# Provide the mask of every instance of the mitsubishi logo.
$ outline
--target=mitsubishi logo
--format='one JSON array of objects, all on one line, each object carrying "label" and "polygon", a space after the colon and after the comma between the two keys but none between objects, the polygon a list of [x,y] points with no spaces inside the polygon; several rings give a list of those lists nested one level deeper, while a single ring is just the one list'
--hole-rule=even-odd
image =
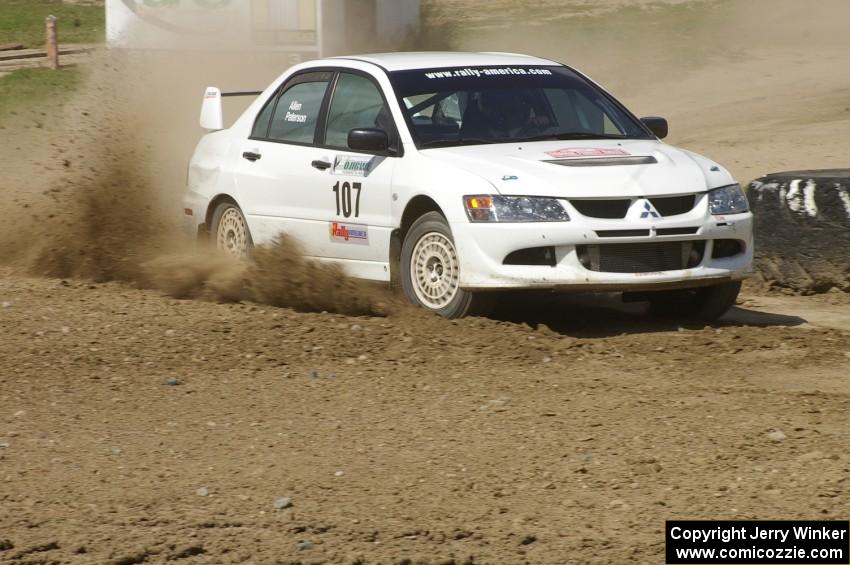
[{"label": "mitsubishi logo", "polygon": [[644,204],[644,210],[641,214],[641,219],[653,218],[657,219],[661,217],[655,209],[650,202],[646,201]]}]

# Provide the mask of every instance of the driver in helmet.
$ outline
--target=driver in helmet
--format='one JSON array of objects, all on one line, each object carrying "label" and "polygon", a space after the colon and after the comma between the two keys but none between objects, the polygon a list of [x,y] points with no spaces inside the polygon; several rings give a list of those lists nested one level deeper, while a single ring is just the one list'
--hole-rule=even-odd
[{"label": "driver in helmet", "polygon": [[480,124],[481,129],[491,138],[500,139],[519,137],[545,129],[550,125],[549,119],[544,116],[537,115],[533,106],[522,92],[517,90],[508,89],[481,92],[475,101],[478,105]]}]

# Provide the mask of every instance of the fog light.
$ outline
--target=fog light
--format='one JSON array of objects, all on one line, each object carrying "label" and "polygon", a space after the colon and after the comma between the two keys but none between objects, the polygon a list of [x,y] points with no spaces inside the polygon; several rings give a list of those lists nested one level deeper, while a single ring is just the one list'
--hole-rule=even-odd
[{"label": "fog light", "polygon": [[712,255],[712,259],[719,259],[733,257],[740,254],[744,251],[744,246],[742,242],[738,240],[723,239],[721,240],[715,240]]}]

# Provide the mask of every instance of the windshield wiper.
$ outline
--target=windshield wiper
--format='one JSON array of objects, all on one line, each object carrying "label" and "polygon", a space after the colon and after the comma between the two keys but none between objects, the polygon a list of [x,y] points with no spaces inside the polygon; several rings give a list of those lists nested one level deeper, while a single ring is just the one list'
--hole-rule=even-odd
[{"label": "windshield wiper", "polygon": [[436,140],[419,144],[419,149],[425,149],[456,146],[469,145],[475,145],[490,144],[502,142],[502,140],[468,138],[453,140]]},{"label": "windshield wiper", "polygon": [[563,132],[565,133],[548,134],[544,134],[522,138],[518,138],[510,140],[512,142],[530,142],[556,140],[598,139],[626,139],[627,136],[620,134],[606,134],[586,132]]},{"label": "windshield wiper", "polygon": [[526,143],[539,141],[560,140],[595,139],[627,139],[627,136],[618,134],[604,134],[585,132],[565,132],[567,133],[545,134],[520,138],[498,138],[492,139],[466,138],[455,140],[438,140],[422,143],[418,148],[425,149],[469,145],[497,144],[520,143]]}]

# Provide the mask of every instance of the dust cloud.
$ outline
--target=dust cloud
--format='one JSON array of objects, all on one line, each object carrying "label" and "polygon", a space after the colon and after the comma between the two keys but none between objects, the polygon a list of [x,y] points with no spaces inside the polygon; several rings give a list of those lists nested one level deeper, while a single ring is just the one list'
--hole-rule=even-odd
[{"label": "dust cloud", "polygon": [[771,172],[786,170],[846,168],[845,148],[850,144],[850,74],[837,70],[847,68],[850,37],[843,29],[850,16],[850,4],[844,0],[802,2],[791,0],[612,0],[603,3],[586,0],[540,0],[531,10],[526,3],[507,0],[492,0],[484,11],[477,0],[433,0],[428,3],[432,25],[441,25],[457,50],[526,52],[565,63],[590,75],[638,116],[661,115],[670,121],[670,143],[715,159],[743,183]]},{"label": "dust cloud", "polygon": [[[199,65],[199,55],[112,53],[101,53],[89,68],[84,87],[60,109],[21,117],[14,137],[4,137],[3,146],[16,154],[5,189],[14,197],[0,209],[1,263],[33,276],[122,282],[159,290],[174,297],[223,301],[252,301],[304,311],[324,311],[354,315],[386,315],[398,300],[383,290],[348,278],[338,267],[306,261],[293,240],[283,236],[268,246],[257,248],[248,260],[241,261],[220,253],[182,231],[179,215],[190,153],[201,134],[197,122],[201,97],[205,84],[219,84],[225,88],[262,88],[286,68],[265,56],[246,73],[223,74],[221,68],[244,69],[221,54]],[[228,118],[233,120],[240,109],[231,107]]]},{"label": "dust cloud", "polygon": [[[257,254],[253,264],[239,265],[202,247],[179,230],[180,202],[186,179],[186,165],[201,134],[197,121],[203,88],[212,83],[226,90],[260,90],[287,68],[286,61],[267,54],[209,52],[177,53],[132,53],[103,52],[85,68],[87,82],[59,108],[43,109],[6,121],[0,135],[0,262],[34,275],[120,281],[158,289],[175,296],[221,300],[250,300],[322,310],[381,311],[384,298],[333,270],[306,263],[286,239]],[[850,142],[847,74],[834,71],[844,65],[850,42],[840,29],[841,16],[850,13],[844,1],[824,0],[811,15],[811,6],[785,0],[738,3],[720,0],[620,2],[602,15],[586,0],[545,1],[530,14],[506,0],[491,3],[496,13],[503,9],[511,31],[506,34],[504,18],[481,15],[474,0],[433,0],[423,3],[427,36],[439,30],[439,48],[528,52],[568,62],[598,79],[639,114],[664,114],[671,120],[671,143],[702,153],[729,167],[742,183],[772,170],[843,167],[841,148]],[[232,122],[249,100],[228,100],[225,122]],[[311,281],[311,294],[306,296],[295,281]],[[406,47],[419,49],[433,46],[414,42]],[[749,33],[769,26],[770,33]]]},{"label": "dust cloud", "polygon": [[347,277],[339,267],[305,260],[296,242],[282,235],[268,245],[256,247],[249,260],[242,260],[208,249],[202,249],[160,255],[142,264],[139,274],[134,280],[144,286],[157,289],[175,298],[208,300],[230,302],[249,301],[304,312],[331,312],[349,315],[386,316],[405,307],[396,297],[377,287]]}]

